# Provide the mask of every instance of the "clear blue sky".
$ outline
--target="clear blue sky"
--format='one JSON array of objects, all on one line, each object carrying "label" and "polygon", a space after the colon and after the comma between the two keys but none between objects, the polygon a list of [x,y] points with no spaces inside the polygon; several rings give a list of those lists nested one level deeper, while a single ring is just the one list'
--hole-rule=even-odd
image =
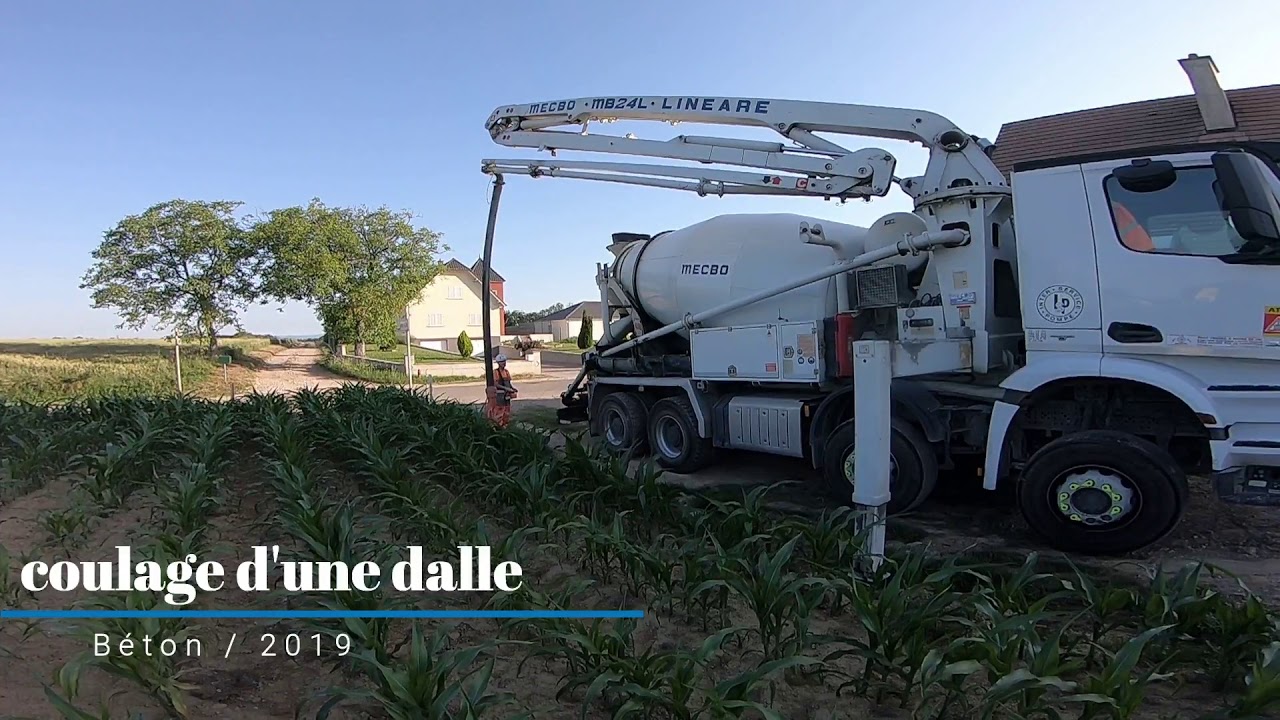
[{"label": "clear blue sky", "polygon": [[[1094,106],[1191,92],[1176,59],[1192,52],[1214,56],[1226,88],[1279,83],[1273,9],[1270,2],[1144,2],[900,2],[720,0],[501,3],[408,1],[27,2],[0,0],[0,337],[120,336],[112,312],[92,310],[78,283],[102,234],[121,218],[171,198],[241,200],[250,212],[303,203],[314,196],[336,205],[362,204],[412,210],[467,263],[481,252],[489,180],[478,171],[480,158],[533,154],[493,145],[482,126],[498,105],[594,95],[731,95],[862,103],[928,109],[945,115],[970,132],[994,139],[1002,122]],[[728,212],[799,212],[861,225],[907,205],[900,194],[866,205],[800,200],[699,198],[691,194],[580,181],[510,177],[503,199],[494,265],[506,278],[510,306],[528,310],[595,297],[593,275],[612,231],[657,232]],[[307,307],[255,308],[244,317],[248,330],[286,334],[313,332],[319,327]],[[900,175],[920,170],[922,150],[877,140],[900,157]],[[655,139],[705,130],[654,125]]]}]

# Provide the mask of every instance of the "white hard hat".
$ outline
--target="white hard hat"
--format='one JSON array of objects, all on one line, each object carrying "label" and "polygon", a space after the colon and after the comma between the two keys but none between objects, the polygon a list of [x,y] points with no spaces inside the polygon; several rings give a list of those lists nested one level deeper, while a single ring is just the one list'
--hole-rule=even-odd
[{"label": "white hard hat", "polygon": [[505,354],[499,354],[493,359],[497,363],[505,363],[508,359]]}]

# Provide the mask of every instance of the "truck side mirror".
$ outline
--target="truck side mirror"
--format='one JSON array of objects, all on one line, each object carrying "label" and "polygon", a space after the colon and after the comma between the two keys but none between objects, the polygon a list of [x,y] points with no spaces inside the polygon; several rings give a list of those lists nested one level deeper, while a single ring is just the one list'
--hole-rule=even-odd
[{"label": "truck side mirror", "polygon": [[1223,209],[1229,213],[1232,225],[1243,239],[1267,244],[1280,242],[1280,230],[1276,221],[1280,216],[1280,208],[1259,164],[1246,152],[1234,150],[1214,153],[1212,159]]},{"label": "truck side mirror", "polygon": [[1159,191],[1167,188],[1175,182],[1177,176],[1176,171],[1171,162],[1165,160],[1155,161],[1146,158],[1133,160],[1130,165],[1115,168],[1112,173],[1122,188],[1128,191],[1136,193],[1146,193]]}]

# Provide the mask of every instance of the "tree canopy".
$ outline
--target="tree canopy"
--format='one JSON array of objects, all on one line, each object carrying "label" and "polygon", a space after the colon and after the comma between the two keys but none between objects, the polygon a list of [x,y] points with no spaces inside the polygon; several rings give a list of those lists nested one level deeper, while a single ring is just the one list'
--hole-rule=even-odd
[{"label": "tree canopy", "polygon": [[527,312],[516,310],[511,310],[506,313],[506,317],[508,325],[519,325],[529,323],[553,313],[564,310],[566,306],[562,303],[556,303],[542,310],[531,312]]},{"label": "tree canopy", "polygon": [[382,335],[389,324],[392,328],[405,308],[444,268],[436,255],[444,249],[439,234],[424,227],[416,227],[411,212],[394,212],[385,207],[372,210],[364,207],[344,208],[328,207],[316,198],[309,205],[275,210],[254,222],[252,233],[256,244],[264,249],[266,261],[263,270],[263,294],[274,299],[303,301],[318,309],[327,333],[338,342],[356,342],[358,354],[363,352],[363,344]]},{"label": "tree canopy", "polygon": [[112,308],[122,319],[120,327],[141,329],[151,322],[159,329],[186,334],[195,333],[206,341],[212,351],[219,331],[229,326],[239,327],[238,314],[258,297],[258,251],[234,217],[239,202],[172,200],[152,206],[139,215],[128,216],[104,234],[103,242],[92,253],[94,262],[83,278],[81,288],[90,290],[93,308]]},{"label": "tree canopy", "polygon": [[300,300],[314,308],[331,342],[354,342],[362,354],[366,342],[395,343],[404,309],[444,268],[435,255],[445,250],[438,233],[415,224],[412,213],[362,207],[328,207],[316,198],[307,205],[273,210],[262,216],[236,219],[239,202],[170,200],[119,221],[93,253],[94,263],[83,279],[82,288],[91,290],[94,308],[112,308],[122,319],[121,327],[139,329],[150,323],[174,332],[199,334],[214,349],[218,332],[229,326],[240,328],[238,315],[253,302]]}]

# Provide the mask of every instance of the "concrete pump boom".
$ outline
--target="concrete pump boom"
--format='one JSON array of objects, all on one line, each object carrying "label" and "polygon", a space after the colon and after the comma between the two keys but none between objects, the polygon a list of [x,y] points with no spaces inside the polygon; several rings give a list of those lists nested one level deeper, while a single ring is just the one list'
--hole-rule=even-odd
[{"label": "concrete pump boom", "polygon": [[[573,161],[484,160],[481,167],[488,173],[510,172],[607,181],[688,190],[704,194],[758,194],[813,195],[838,198],[884,196],[895,180],[919,205],[962,194],[1008,191],[1003,177],[985,152],[991,143],[968,134],[940,115],[919,110],[777,99],[693,96],[610,96],[499,106],[485,124],[493,140],[503,146],[633,155],[756,168],[753,172],[671,166]],[[797,144],[793,147],[775,142],[682,135],[667,142],[587,133],[590,122],[610,123],[619,120],[679,122],[766,128]],[[851,150],[815,134],[824,133],[892,139],[920,143],[931,151],[924,175],[900,180],[892,175],[897,160],[888,152],[877,148]],[[580,126],[580,131],[554,130],[566,126]]]}]

